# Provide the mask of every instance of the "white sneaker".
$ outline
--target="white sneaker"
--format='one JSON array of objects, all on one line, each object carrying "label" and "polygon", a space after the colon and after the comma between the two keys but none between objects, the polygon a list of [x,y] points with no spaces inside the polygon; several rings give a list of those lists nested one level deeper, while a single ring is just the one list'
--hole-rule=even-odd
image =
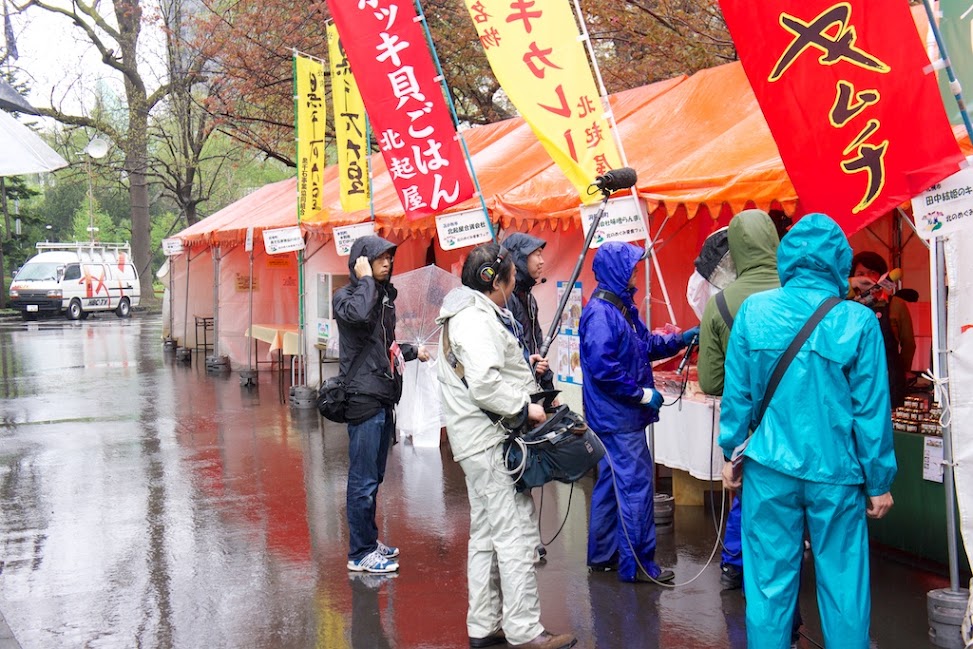
[{"label": "white sneaker", "polygon": [[376,550],[386,558],[393,558],[398,557],[400,553],[398,547],[385,545],[382,541],[377,541],[377,546]]},{"label": "white sneaker", "polygon": [[382,573],[388,573],[397,571],[399,567],[398,563],[393,560],[388,559],[376,550],[357,560],[349,560],[347,564],[348,570],[359,572]]}]

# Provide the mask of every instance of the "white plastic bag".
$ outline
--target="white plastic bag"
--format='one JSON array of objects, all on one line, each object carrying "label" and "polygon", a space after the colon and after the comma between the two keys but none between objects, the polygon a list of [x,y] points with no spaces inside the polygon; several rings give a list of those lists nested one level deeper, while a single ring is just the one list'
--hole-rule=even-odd
[{"label": "white plastic bag", "polygon": [[438,447],[440,443],[440,431],[443,426],[439,393],[439,382],[437,377],[436,360],[431,358],[428,362],[410,361],[407,365],[404,377],[402,395],[397,410],[397,428],[403,437],[411,437],[413,445],[419,447]]}]

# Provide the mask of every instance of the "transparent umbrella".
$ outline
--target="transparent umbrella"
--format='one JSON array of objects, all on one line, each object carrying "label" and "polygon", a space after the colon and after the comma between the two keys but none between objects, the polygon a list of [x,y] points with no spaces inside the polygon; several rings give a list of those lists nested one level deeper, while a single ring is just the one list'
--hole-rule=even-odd
[{"label": "transparent umbrella", "polygon": [[461,284],[459,278],[434,265],[424,267],[393,276],[392,282],[399,292],[395,302],[396,310],[396,336],[398,341],[428,346],[430,354],[436,355],[434,347],[438,345],[438,336],[439,327],[435,321],[438,316],[444,298],[449,291]]},{"label": "transparent umbrella", "polygon": [[439,327],[436,322],[445,294],[462,283],[459,278],[431,264],[425,267],[394,276],[393,283],[399,292],[396,301],[396,336],[398,341],[426,346],[433,359],[425,363],[415,361],[408,363],[404,378],[402,397],[397,410],[396,424],[403,436],[410,438],[414,447],[439,447],[442,423],[435,366],[437,361]]}]

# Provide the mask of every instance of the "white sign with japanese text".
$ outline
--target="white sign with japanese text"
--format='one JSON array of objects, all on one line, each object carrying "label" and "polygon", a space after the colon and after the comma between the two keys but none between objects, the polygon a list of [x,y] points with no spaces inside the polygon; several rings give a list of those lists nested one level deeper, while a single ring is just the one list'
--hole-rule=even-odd
[{"label": "white sign with japanese text", "polygon": [[171,256],[178,255],[183,253],[183,243],[181,239],[177,238],[167,238],[162,240],[162,245],[163,251],[166,256]]},{"label": "white sign with japanese text", "polygon": [[340,227],[333,228],[333,240],[338,256],[346,257],[350,255],[351,248],[354,241],[361,237],[372,235],[376,233],[374,222],[370,221],[362,223]]},{"label": "white sign with japanese text", "polygon": [[478,208],[466,211],[436,216],[436,223],[438,239],[443,250],[451,250],[487,242],[492,240],[491,230],[484,211]]},{"label": "white sign with japanese text", "polygon": [[[642,201],[630,195],[617,198],[609,199],[605,208],[605,213],[602,217],[591,243],[591,248],[596,248],[608,241],[620,241],[625,242],[648,239],[642,209]],[[600,207],[600,203],[595,205],[581,206],[581,212],[583,232],[586,238]]]},{"label": "white sign with japanese text", "polygon": [[262,232],[266,253],[271,255],[276,254],[281,254],[305,249],[304,238],[299,226],[294,226],[290,227],[268,230]]},{"label": "white sign with japanese text", "polygon": [[912,199],[913,214],[917,231],[920,236],[926,240],[950,234],[958,230],[973,228],[973,168],[965,168],[945,179],[928,190],[919,194]]},{"label": "white sign with japanese text", "polygon": [[249,252],[253,252],[253,243],[254,231],[253,226],[248,226],[246,234],[245,245],[244,251]]},{"label": "white sign with japanese text", "polygon": [[944,478],[943,457],[944,459],[943,444],[943,438],[930,436],[924,437],[923,468],[922,474],[923,480],[934,482],[943,483]]}]

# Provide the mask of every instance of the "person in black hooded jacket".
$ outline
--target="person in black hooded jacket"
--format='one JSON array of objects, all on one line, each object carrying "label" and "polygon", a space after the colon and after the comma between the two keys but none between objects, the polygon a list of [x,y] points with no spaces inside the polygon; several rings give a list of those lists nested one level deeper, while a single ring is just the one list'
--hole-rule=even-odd
[{"label": "person in black hooded jacket", "polygon": [[511,254],[516,268],[516,281],[514,290],[507,302],[507,307],[521,326],[525,344],[531,356],[531,362],[535,369],[538,382],[543,390],[554,390],[554,376],[547,360],[540,357],[538,352],[544,340],[544,335],[540,326],[537,302],[531,290],[539,281],[544,268],[543,250],[547,242],[540,238],[524,233],[517,232],[510,235],[504,240],[503,245]]},{"label": "person in black hooded jacket", "polygon": [[[375,517],[378,486],[383,482],[388,453],[394,434],[393,410],[401,395],[404,362],[418,358],[423,362],[429,358],[425,348],[395,341],[395,299],[398,293],[390,281],[396,245],[378,236],[366,236],[353,241],[349,257],[350,283],[337,291],[333,299],[333,308],[339,333],[340,363],[339,373],[345,380],[348,403],[349,463],[346,504],[350,541],[348,570],[364,572],[392,572],[398,569],[399,548],[379,542]],[[354,375],[348,376],[352,363],[362,354],[366,355]]]},{"label": "person in black hooded jacket", "polygon": [[[510,253],[516,269],[516,278],[514,290],[506,301],[506,305],[519,325],[521,337],[528,351],[530,363],[534,369],[536,381],[542,390],[554,390],[554,376],[546,359],[537,354],[544,340],[539,320],[538,304],[531,290],[538,282],[544,269],[543,250],[546,245],[546,240],[524,233],[516,232],[505,238],[503,245]],[[541,539],[537,511],[531,506],[530,516],[531,526],[526,531],[535,548],[534,562],[546,560],[547,551]]]}]

